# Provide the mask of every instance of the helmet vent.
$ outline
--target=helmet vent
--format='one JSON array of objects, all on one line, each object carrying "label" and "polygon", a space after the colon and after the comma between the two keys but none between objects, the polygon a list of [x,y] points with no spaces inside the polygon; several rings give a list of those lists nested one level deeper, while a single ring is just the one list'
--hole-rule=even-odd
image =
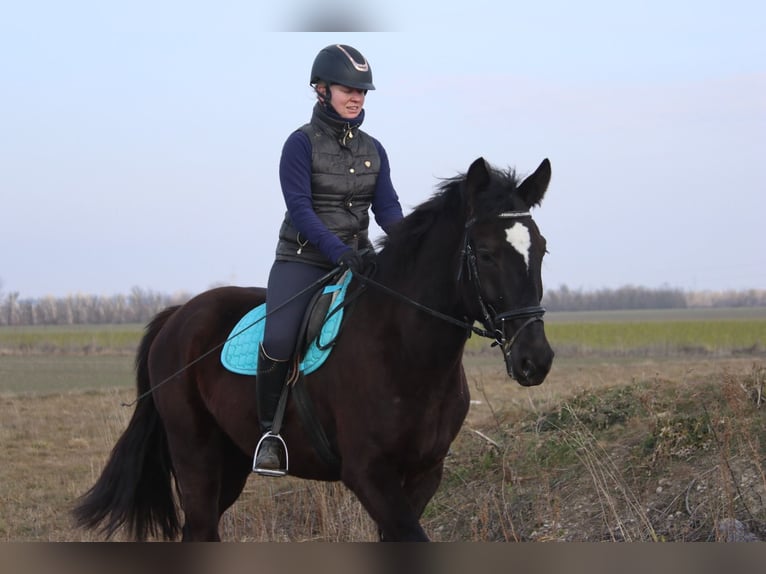
[{"label": "helmet vent", "polygon": [[369,71],[369,66],[365,58],[361,63],[356,61],[346,49],[342,46],[338,44],[337,48],[342,51],[351,62],[354,67],[357,71],[364,72]]}]

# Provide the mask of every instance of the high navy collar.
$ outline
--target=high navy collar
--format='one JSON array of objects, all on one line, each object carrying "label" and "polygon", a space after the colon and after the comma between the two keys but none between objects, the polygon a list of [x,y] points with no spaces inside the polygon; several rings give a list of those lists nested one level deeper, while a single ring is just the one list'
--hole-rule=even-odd
[{"label": "high navy collar", "polygon": [[357,117],[351,120],[343,118],[330,106],[325,106],[318,102],[314,105],[313,118],[317,119],[329,127],[334,131],[340,134],[360,127],[364,120],[365,112],[363,108]]}]

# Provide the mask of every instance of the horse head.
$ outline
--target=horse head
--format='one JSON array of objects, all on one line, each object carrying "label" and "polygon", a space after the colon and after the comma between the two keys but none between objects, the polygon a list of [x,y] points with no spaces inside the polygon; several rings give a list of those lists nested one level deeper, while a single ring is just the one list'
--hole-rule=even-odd
[{"label": "horse head", "polygon": [[530,209],[540,204],[546,192],[551,176],[550,162],[545,158],[535,172],[519,183],[513,171],[500,171],[489,166],[483,158],[478,158],[470,167],[464,179],[464,196],[466,221],[459,273],[465,305],[474,320],[480,321],[496,340],[503,352],[509,376],[526,387],[541,384],[550,370],[554,354],[545,335],[542,317],[545,311],[540,305],[543,294],[541,268],[546,249],[546,241],[532,218]]}]

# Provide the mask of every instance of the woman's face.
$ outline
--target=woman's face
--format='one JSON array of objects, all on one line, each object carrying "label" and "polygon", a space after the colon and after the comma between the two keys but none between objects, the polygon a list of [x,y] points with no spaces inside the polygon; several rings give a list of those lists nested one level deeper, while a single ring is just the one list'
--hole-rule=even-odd
[{"label": "woman's face", "polygon": [[364,104],[365,98],[365,91],[360,89],[334,84],[330,86],[331,97],[330,102],[337,113],[344,119],[354,119],[360,114]]}]

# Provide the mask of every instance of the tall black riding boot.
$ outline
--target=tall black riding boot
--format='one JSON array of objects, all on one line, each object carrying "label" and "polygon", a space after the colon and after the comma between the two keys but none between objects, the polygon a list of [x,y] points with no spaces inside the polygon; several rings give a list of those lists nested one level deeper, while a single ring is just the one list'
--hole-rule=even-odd
[{"label": "tall black riding boot", "polygon": [[280,361],[272,359],[265,353],[262,344],[259,349],[256,385],[258,415],[263,436],[260,441],[256,450],[253,471],[262,474],[276,476],[280,476],[285,474],[280,458],[283,443],[282,438],[271,434],[275,415],[280,398],[290,365],[290,360]]}]

